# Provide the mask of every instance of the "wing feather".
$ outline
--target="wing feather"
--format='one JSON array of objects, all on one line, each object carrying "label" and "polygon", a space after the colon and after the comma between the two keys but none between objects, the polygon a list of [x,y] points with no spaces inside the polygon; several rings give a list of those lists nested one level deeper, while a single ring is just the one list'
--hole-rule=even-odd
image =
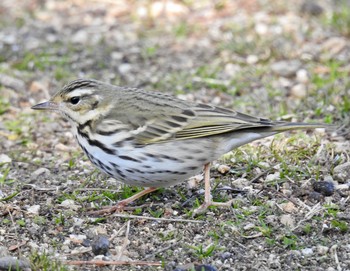
[{"label": "wing feather", "polygon": [[269,127],[275,125],[275,123],[267,119],[258,118],[219,107],[217,107],[199,104],[195,107],[185,110],[181,114],[168,116],[164,116],[160,118],[150,120],[145,123],[144,129],[140,129],[141,132],[135,135],[137,143],[142,144],[149,144],[164,141],[179,140],[212,136],[231,132],[238,130],[259,127]]}]

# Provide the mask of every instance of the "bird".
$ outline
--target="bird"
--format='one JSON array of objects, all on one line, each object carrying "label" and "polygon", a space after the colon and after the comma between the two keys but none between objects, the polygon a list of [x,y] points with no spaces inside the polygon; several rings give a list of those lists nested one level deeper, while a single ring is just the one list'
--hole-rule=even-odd
[{"label": "bird", "polygon": [[136,186],[145,187],[145,189],[126,199],[120,201],[115,205],[96,211],[95,214],[106,214],[121,210],[127,205],[139,198],[160,188],[172,186],[185,181],[204,170],[205,195],[203,204],[193,212],[198,213],[204,212],[210,206],[231,206],[233,200],[226,202],[216,202],[212,200],[210,184],[210,163],[226,153],[238,147],[256,140],[290,130],[303,129],[313,129],[326,126],[324,124],[312,123],[277,121],[253,116],[222,107],[188,101],[160,92],[152,92],[137,88],[117,86],[92,79],[77,79],[67,84],[53,95],[49,100],[32,106],[36,110],[50,110],[58,112],[71,124],[72,132],[78,143],[89,159],[98,169],[110,176],[126,184]]}]

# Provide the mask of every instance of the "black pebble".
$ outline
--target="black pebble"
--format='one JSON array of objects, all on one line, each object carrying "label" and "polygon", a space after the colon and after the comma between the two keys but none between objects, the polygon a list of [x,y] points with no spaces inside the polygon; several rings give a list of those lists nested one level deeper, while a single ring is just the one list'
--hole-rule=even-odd
[{"label": "black pebble", "polygon": [[313,188],[316,192],[320,193],[325,196],[329,196],[333,195],[333,194],[335,190],[334,184],[331,182],[324,181],[320,181],[318,182],[314,182],[313,184]]},{"label": "black pebble", "polygon": [[82,243],[83,246],[86,247],[90,247],[91,245],[91,240],[88,239],[84,239]]},{"label": "black pebble", "polygon": [[109,252],[109,240],[106,236],[102,235],[97,235],[93,240],[91,244],[92,248],[92,252],[96,255],[107,255]]}]

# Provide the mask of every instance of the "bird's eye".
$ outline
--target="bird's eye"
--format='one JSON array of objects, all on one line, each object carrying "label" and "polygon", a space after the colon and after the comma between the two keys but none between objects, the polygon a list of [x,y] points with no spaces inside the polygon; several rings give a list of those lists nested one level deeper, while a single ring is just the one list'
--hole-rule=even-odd
[{"label": "bird's eye", "polygon": [[76,97],[72,97],[70,100],[70,103],[74,105],[78,104],[80,100],[80,97],[74,96]]}]

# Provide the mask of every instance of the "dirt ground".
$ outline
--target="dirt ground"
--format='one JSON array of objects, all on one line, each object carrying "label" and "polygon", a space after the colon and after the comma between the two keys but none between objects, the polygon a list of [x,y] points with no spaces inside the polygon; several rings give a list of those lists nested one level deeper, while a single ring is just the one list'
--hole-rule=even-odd
[{"label": "dirt ground", "polygon": [[[10,270],[297,270],[350,270],[349,206],[350,168],[349,118],[350,106],[350,2],[343,0],[324,1],[242,0],[159,1],[143,0],[134,1],[90,0],[37,0],[19,1],[1,0],[0,5],[0,270],[9,270],[11,263],[18,266]],[[47,99],[66,83],[77,78],[92,78],[117,85],[137,87],[171,94],[183,99],[218,105],[255,115],[281,120],[328,123],[336,126],[332,129],[320,129],[283,134],[257,141],[232,151],[213,163],[211,170],[214,200],[218,201],[235,200],[230,208],[211,208],[204,214],[193,216],[193,211],[204,199],[201,174],[183,184],[162,189],[139,200],[122,212],[107,217],[90,215],[87,211],[110,205],[137,192],[140,188],[127,186],[99,172],[86,158],[71,134],[69,124],[55,113],[34,112],[30,106]]]}]

